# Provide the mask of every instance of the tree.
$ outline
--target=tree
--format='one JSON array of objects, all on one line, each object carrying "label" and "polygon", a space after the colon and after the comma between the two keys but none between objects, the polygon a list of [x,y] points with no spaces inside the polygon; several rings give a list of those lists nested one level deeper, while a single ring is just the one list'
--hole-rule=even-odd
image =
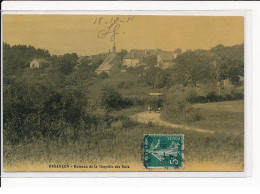
[{"label": "tree", "polygon": [[189,50],[177,56],[175,61],[175,65],[172,69],[174,80],[173,82],[178,83],[185,84],[183,85],[191,84],[191,85],[196,87],[197,83],[200,82],[206,82],[211,80],[215,78],[215,73],[213,64],[211,59],[210,56],[204,53]]},{"label": "tree", "polygon": [[151,88],[155,88],[155,80],[156,74],[159,70],[160,72],[160,68],[156,67],[151,67],[149,68],[144,72],[143,77],[143,81],[147,83],[149,85],[153,87]]},{"label": "tree", "polygon": [[157,56],[155,55],[151,55],[145,58],[144,59],[144,63],[149,67],[154,67],[157,63]]},{"label": "tree", "polygon": [[185,122],[184,123],[197,121],[201,118],[197,111],[196,111],[188,101],[185,92],[185,88],[181,86],[172,86],[167,92],[164,101],[164,106],[162,112],[162,117],[168,120],[179,123]]},{"label": "tree", "polygon": [[4,76],[22,75],[21,74],[25,68],[29,67],[29,63],[34,59],[39,58],[48,59],[50,58],[50,54],[48,50],[42,49],[35,49],[35,47],[28,45],[30,46],[22,45],[18,45],[10,46],[9,44],[5,43],[3,45],[3,64]]},{"label": "tree", "polygon": [[118,53],[119,58],[122,60],[123,60],[124,56],[126,56],[128,52],[127,50],[123,49]]},{"label": "tree", "polygon": [[151,88],[157,88],[159,89],[165,87],[165,86],[170,84],[170,73],[166,70],[164,70],[158,67],[150,67],[142,72],[139,77],[138,83],[141,85],[143,84],[148,85],[153,87]]},{"label": "tree", "polygon": [[161,89],[170,84],[170,75],[168,71],[166,70],[160,69],[159,68],[156,72],[154,80],[154,84],[155,88]]},{"label": "tree", "polygon": [[[54,74],[50,74],[49,76],[39,76],[40,72],[28,68],[21,76],[17,77],[11,84],[5,85],[3,92],[4,94],[4,125],[5,129],[4,134],[4,138],[9,142],[14,144],[25,140],[29,141],[33,139],[44,138],[53,138],[58,137],[63,134],[65,126],[70,126],[78,123],[84,119],[86,115],[87,99],[86,93],[83,88],[74,87],[67,88],[60,85],[61,82],[57,81],[58,77]],[[75,127],[76,130],[79,127]]]},{"label": "tree", "polygon": [[229,79],[233,85],[237,85],[239,84],[240,76],[243,77],[244,75],[244,63],[240,61],[236,60],[231,60],[224,57],[222,57],[217,60],[216,65],[217,77],[218,81],[223,81],[221,80]]},{"label": "tree", "polygon": [[120,109],[123,101],[121,94],[115,90],[115,89],[108,85],[107,85],[102,88],[101,97],[101,106],[106,110],[109,112],[112,110],[116,109]]},{"label": "tree", "polygon": [[65,75],[66,75],[70,74],[73,70],[73,69],[76,64],[76,60],[77,62],[78,57],[76,53],[72,53],[72,54],[67,53],[62,56],[54,57],[52,58],[55,60],[55,64],[54,64],[57,70]]},{"label": "tree", "polygon": [[219,94],[220,96],[221,90],[221,82],[226,79],[229,79],[234,86],[236,86],[240,84],[240,77],[244,77],[244,44],[239,44],[241,45],[235,45],[230,47],[226,47],[222,45],[218,45],[212,48],[210,51],[212,54],[215,62],[216,76],[218,83],[218,88]]},{"label": "tree", "polygon": [[97,76],[102,79],[108,78],[108,73],[104,72],[102,72]]},{"label": "tree", "polygon": [[179,48],[176,49],[172,52],[177,55],[177,56],[181,54],[182,52],[183,51]]}]

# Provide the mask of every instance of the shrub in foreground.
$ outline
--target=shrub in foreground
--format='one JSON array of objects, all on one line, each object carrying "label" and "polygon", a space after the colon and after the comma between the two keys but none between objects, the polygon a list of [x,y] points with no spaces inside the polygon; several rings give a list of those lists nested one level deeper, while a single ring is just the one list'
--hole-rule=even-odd
[{"label": "shrub in foreground", "polygon": [[201,117],[197,111],[192,106],[187,100],[184,88],[180,86],[177,86],[170,89],[169,90],[166,95],[165,103],[164,104],[164,108],[162,112],[162,116],[164,119],[179,123],[186,122],[192,122],[197,121],[201,119]]},{"label": "shrub in foreground", "polygon": [[113,110],[119,110],[127,107],[132,106],[132,102],[128,99],[124,99],[119,92],[112,87],[108,85],[102,88],[101,97],[101,105],[105,110],[109,112]]}]

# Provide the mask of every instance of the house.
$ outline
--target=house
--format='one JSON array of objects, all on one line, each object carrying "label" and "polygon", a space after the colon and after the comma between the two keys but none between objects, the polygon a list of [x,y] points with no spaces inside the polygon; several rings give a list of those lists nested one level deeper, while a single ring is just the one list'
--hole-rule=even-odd
[{"label": "house", "polygon": [[103,53],[105,54],[101,54],[86,56],[80,56],[76,62],[76,65],[74,66],[74,70],[78,70],[82,68],[82,67],[91,66],[94,64],[99,62],[100,61],[104,61],[107,57],[110,54],[108,53]]},{"label": "house", "polygon": [[48,60],[44,59],[35,59],[31,62],[30,63],[30,68],[47,68],[51,66],[51,64]]},{"label": "house", "polygon": [[129,67],[135,67],[141,64],[142,64],[143,60],[146,55],[146,54],[145,50],[141,50],[133,49],[123,58],[123,65]]},{"label": "house", "polygon": [[80,64],[85,63],[83,62],[88,60],[88,57],[85,56],[81,56],[77,58],[79,59],[75,62],[78,64]]},{"label": "house", "polygon": [[157,56],[159,51],[157,48],[157,50],[153,49],[147,49],[145,50],[145,54],[148,58],[148,56]]},{"label": "house", "polygon": [[174,64],[173,59],[174,61],[175,55],[174,56],[173,52],[169,51],[159,51],[157,57],[157,66],[163,68],[161,69],[165,69],[173,65]]},{"label": "house", "polygon": [[107,57],[103,62],[95,71],[97,74],[98,75],[102,73],[103,72],[107,73],[110,76],[114,74],[119,72],[120,70],[121,61],[119,56],[117,55],[119,54],[114,53],[110,53]]},{"label": "house", "polygon": [[76,62],[76,65],[74,67],[75,70],[78,70],[82,64],[87,63],[88,63],[89,59],[89,57],[87,56],[80,56]]}]

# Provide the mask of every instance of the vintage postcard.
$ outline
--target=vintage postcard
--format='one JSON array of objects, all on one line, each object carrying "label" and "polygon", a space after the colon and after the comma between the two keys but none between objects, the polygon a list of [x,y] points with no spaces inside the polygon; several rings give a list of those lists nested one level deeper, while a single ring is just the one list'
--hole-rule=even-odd
[{"label": "vintage postcard", "polygon": [[119,171],[130,172],[169,171],[183,172],[190,171],[244,171],[244,16],[139,15],[51,14],[3,14],[3,21],[2,63],[3,73],[2,80],[3,108],[3,123],[2,127],[3,143],[3,171],[8,172],[40,171],[49,172],[70,171],[101,172]]}]

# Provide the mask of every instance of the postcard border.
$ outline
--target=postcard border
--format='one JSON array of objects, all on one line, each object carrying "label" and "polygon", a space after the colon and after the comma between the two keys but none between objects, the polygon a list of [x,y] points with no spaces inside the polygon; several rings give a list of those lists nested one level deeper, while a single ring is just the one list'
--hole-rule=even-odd
[{"label": "postcard border", "polygon": [[[252,59],[252,11],[248,10],[235,10],[225,11],[221,10],[201,11],[188,10],[190,11],[180,10],[150,11],[149,10],[143,11],[133,11],[129,10],[120,11],[117,10],[113,11],[103,11],[104,14],[116,14],[120,13],[129,14],[141,14],[146,15],[146,13],[157,15],[179,15],[183,14],[190,15],[207,15],[224,16],[228,15],[233,16],[244,16],[244,41],[245,45],[244,50],[245,61],[244,65],[245,69],[245,86],[244,117],[244,140],[245,138],[244,147],[244,172],[231,172],[227,171],[219,172],[212,171],[208,172],[189,172],[191,171],[179,172],[172,171],[164,172],[94,172],[25,172],[7,172],[3,171],[3,161],[1,160],[1,169],[2,177],[13,177],[17,178],[22,177],[89,177],[243,177],[252,176],[252,153],[253,148],[252,137],[252,69],[253,66]],[[5,14],[36,14],[34,13],[45,14],[55,13],[59,14],[70,13],[100,14],[100,11],[51,11],[19,11],[15,10],[11,11],[2,10],[1,16]],[[3,84],[3,77],[1,76],[1,159],[3,156],[3,90],[2,92]],[[2,66],[3,62],[1,58],[1,75],[4,75]],[[1,48],[3,48],[3,36],[1,36]],[[1,31],[1,35],[3,32],[3,21]],[[1,53],[3,56],[3,49],[1,49]],[[0,18],[3,20],[3,17]]]}]

